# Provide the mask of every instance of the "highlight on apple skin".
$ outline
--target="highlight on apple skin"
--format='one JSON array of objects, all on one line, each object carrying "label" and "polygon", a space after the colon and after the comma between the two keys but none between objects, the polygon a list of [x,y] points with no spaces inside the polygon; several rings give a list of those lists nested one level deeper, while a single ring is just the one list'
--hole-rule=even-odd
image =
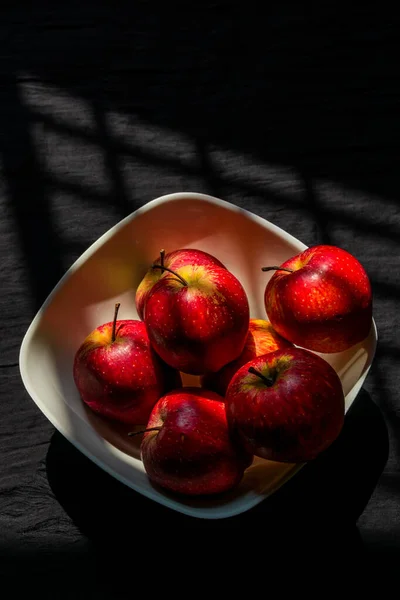
[{"label": "highlight on apple skin", "polygon": [[114,321],[103,324],[89,334],[78,349],[74,358],[73,375],[76,386],[84,403],[97,413],[109,419],[132,425],[145,425],[153,407],[160,397],[168,391],[179,387],[182,383],[180,373],[162,362],[151,347],[144,322],[137,320],[116,320],[119,303],[116,308]]},{"label": "highlight on apple skin", "polygon": [[172,367],[187,374],[198,375],[216,371],[239,356],[243,349],[248,332],[250,319],[248,298],[243,286],[233,273],[228,270],[209,263],[205,265],[188,265],[180,267],[164,276],[153,286],[147,298],[144,321],[146,325],[151,345],[163,360]]},{"label": "highlight on apple skin", "polygon": [[344,395],[341,381],[335,370],[325,359],[306,349],[293,347],[278,350],[253,359],[241,367],[231,380],[225,398],[225,402],[228,424],[234,438],[245,444],[249,451],[262,458],[279,462],[300,463],[312,460],[331,445],[340,433],[344,422],[345,406]]},{"label": "highlight on apple skin", "polygon": [[283,337],[298,346],[321,353],[333,353],[347,350],[367,337],[372,325],[372,293],[370,281],[364,268],[356,258],[344,249],[330,245],[318,245],[309,248],[286,261],[281,266],[263,267],[263,271],[274,270],[275,272],[266,285],[264,299],[266,314],[275,330]]},{"label": "highlight on apple skin", "polygon": [[[152,265],[159,266],[164,266],[170,269],[175,270],[183,266],[189,265],[200,266],[209,264],[213,264],[222,268],[225,268],[222,262],[212,255],[204,251],[190,248],[183,248],[167,253],[162,249],[159,256],[153,261]],[[139,318],[143,320],[147,297],[153,286],[160,278],[169,272],[158,268],[150,267],[147,271],[136,290],[135,299],[136,307]]]},{"label": "highlight on apple skin", "polygon": [[258,319],[250,318],[249,329],[244,348],[242,352],[238,358],[225,365],[222,369],[214,373],[208,373],[201,378],[201,383],[202,387],[212,390],[224,397],[228,386],[233,376],[239,369],[239,368],[252,359],[267,353],[275,351],[279,349],[293,346],[290,342],[279,335],[273,328],[269,321],[265,319]]},{"label": "highlight on apple skin", "polygon": [[241,444],[236,444],[232,439],[228,428],[223,398],[213,392],[195,387],[185,387],[166,394],[155,404],[141,442],[141,456],[146,473],[152,482],[172,492],[193,496],[215,495],[234,489],[242,480],[245,469],[252,463],[253,455],[246,451]]}]

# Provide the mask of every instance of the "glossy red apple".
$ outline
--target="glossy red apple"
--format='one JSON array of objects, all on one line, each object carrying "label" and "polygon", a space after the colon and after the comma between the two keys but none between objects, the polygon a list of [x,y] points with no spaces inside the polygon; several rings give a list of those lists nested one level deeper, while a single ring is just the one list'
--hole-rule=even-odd
[{"label": "glossy red apple", "polygon": [[296,345],[321,353],[341,352],[364,340],[369,334],[372,323],[372,291],[368,276],[364,268],[354,256],[345,250],[331,245],[318,245],[307,249],[286,261],[281,266],[263,267],[263,271],[276,270],[266,286],[264,298],[267,316],[275,330],[282,336]]},{"label": "glossy red apple", "polygon": [[169,392],[159,400],[153,409],[141,443],[141,454],[144,467],[151,481],[170,491],[192,496],[218,494],[232,489],[238,485],[242,479],[245,469],[251,464],[253,456],[232,441],[228,427],[223,399],[211,391],[188,387]]},{"label": "glossy red apple", "polygon": [[74,358],[73,371],[74,380],[83,401],[95,412],[105,417],[124,423],[134,425],[146,425],[153,406],[166,392],[181,385],[181,378],[179,373],[161,361],[158,355],[152,350],[144,322],[137,320],[117,320],[119,302],[115,308],[114,321],[103,324],[90,333],[78,349]]},{"label": "glossy red apple", "polygon": [[228,424],[233,436],[245,444],[247,448],[257,456],[274,461],[295,463],[310,461],[330,446],[340,433],[343,425],[345,412],[344,395],[340,378],[330,364],[323,358],[305,349],[293,347],[278,350],[253,359],[240,368],[231,380],[226,394],[225,402]]},{"label": "glossy red apple", "polygon": [[239,369],[239,368],[252,359],[267,353],[275,351],[279,349],[292,346],[290,342],[280,336],[273,328],[269,321],[264,319],[250,319],[249,329],[244,348],[239,357],[226,365],[220,370],[214,373],[208,373],[201,378],[201,383],[202,387],[212,390],[225,397],[226,390],[233,376]]},{"label": "glossy red apple", "polygon": [[[188,265],[200,266],[209,264],[213,264],[222,268],[226,268],[217,258],[207,252],[196,249],[187,248],[183,248],[165,254],[164,250],[160,250],[160,255],[153,263],[153,265],[164,266],[170,269],[175,270],[180,267]],[[136,290],[136,307],[139,318],[144,320],[144,311],[147,297],[154,284],[164,275],[169,271],[151,267],[148,270]]]},{"label": "glossy red apple", "polygon": [[152,346],[162,359],[172,367],[187,374],[200,375],[221,369],[224,365],[238,357],[243,350],[249,327],[249,305],[247,295],[240,281],[228,270],[210,263],[206,265],[188,265],[177,268],[174,273],[169,272],[156,283],[148,294],[144,319]]}]

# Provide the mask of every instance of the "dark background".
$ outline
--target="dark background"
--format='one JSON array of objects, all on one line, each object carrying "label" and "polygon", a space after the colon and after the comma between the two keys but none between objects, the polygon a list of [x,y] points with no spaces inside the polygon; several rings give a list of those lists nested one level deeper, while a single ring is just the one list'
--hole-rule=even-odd
[{"label": "dark background", "polygon": [[[0,316],[0,581],[11,580],[15,597],[70,598],[111,598],[136,594],[140,584],[156,593],[195,594],[211,575],[219,575],[221,584],[243,585],[248,595],[260,587],[266,594],[271,584],[316,586],[314,573],[325,574],[324,590],[352,575],[357,585],[394,581],[400,558],[399,443],[399,355],[400,232],[398,24],[393,16],[376,9],[351,11],[329,3],[314,11],[269,3],[263,15],[250,4],[227,2],[179,3],[161,8],[150,2],[112,3],[107,6],[69,1],[61,8],[39,1],[31,8],[0,9]],[[332,447],[273,497],[241,517],[217,522],[199,522],[159,507],[116,482],[79,453],[50,425],[23,388],[18,367],[19,346],[30,322],[60,277],[90,244],[122,218],[159,195],[184,190],[210,193],[250,210],[284,228],[307,244],[332,243],[350,250],[366,268],[373,284],[375,318],[379,336],[377,355],[363,389],[348,414],[344,431]],[[192,581],[190,589],[182,584],[182,572]],[[281,566],[285,579],[276,577]],[[300,577],[291,577],[300,566]]]}]

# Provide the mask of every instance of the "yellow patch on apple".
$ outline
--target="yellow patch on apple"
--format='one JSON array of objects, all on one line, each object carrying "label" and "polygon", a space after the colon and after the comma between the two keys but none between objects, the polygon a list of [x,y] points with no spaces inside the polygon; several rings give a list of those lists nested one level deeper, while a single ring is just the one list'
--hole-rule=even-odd
[{"label": "yellow patch on apple", "polygon": [[100,330],[95,330],[87,336],[82,345],[81,350],[81,355],[84,356],[89,352],[99,347],[104,347],[112,344],[112,325],[105,325],[100,332]]}]

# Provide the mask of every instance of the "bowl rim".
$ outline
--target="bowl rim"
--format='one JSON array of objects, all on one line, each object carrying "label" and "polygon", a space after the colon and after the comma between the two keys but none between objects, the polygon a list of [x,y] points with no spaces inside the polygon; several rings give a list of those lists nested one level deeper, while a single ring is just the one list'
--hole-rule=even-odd
[{"label": "bowl rim", "polygon": [[181,191],[160,196],[146,203],[119,221],[106,231],[89,246],[70,266],[65,272],[48,295],[38,310],[27,329],[20,346],[19,357],[19,365],[21,376],[25,386],[29,383],[29,379],[26,366],[28,346],[37,325],[44,311],[50,303],[53,298],[77,269],[106,242],[110,239],[121,229],[144,213],[150,211],[160,205],[170,201],[181,200],[187,199],[204,201],[233,211],[245,214],[247,218],[261,224],[266,228],[283,238],[288,242],[298,247],[304,245],[304,251],[308,247],[295,237],[278,226],[246,209],[240,207],[230,202],[211,195],[198,192],[187,192]]},{"label": "bowl rim", "polygon": [[[82,265],[103,245],[128,224],[144,213],[152,210],[162,204],[186,199],[203,201],[244,215],[249,219],[261,225],[294,247],[300,252],[308,248],[303,242],[270,221],[250,211],[228,201],[205,193],[186,191],[181,191],[162,195],[146,203],[119,221],[100,236],[71,264],[46,298],[34,316],[21,342],[19,353],[19,369],[21,378],[27,392],[41,411],[55,428],[71,443],[98,466],[120,481],[153,501],[160,503],[158,495],[143,492],[139,486],[132,485],[131,481],[115,473],[115,471],[77,440],[42,401],[31,380],[27,364],[30,344],[45,310],[50,304],[53,298],[73,274]],[[304,464],[296,464],[291,471],[280,479],[279,485],[273,487],[269,494],[260,494],[261,498],[245,509],[229,510],[229,504],[210,510],[210,507],[193,507],[165,497],[166,501],[163,505],[184,514],[198,518],[217,519],[234,516],[250,509],[273,493],[300,471]],[[375,356],[378,338],[377,326],[373,317],[371,331],[373,340],[369,364],[346,396],[346,413],[361,389],[370,370]]]}]

